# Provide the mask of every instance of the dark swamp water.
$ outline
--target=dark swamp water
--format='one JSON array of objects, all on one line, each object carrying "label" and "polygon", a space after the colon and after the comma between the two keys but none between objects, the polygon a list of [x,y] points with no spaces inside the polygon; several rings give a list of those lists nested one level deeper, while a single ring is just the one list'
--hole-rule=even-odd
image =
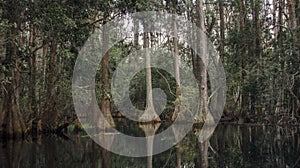
[{"label": "dark swamp water", "polygon": [[[296,127],[264,126],[253,126],[231,125],[220,124],[216,129],[209,141],[208,158],[209,167],[231,167],[235,168],[246,167],[279,167],[286,168],[295,167],[300,167],[300,129]],[[35,139],[29,138],[23,141],[17,141],[1,142],[0,153],[0,167],[6,168],[15,167],[35,168],[46,167],[54,168],[57,167],[69,168],[82,167],[92,168],[113,167],[147,167],[147,159],[149,164],[149,158],[145,157],[136,158],[126,157],[111,153],[103,149],[95,143],[83,132],[79,134],[74,134],[69,131],[66,135],[70,138],[66,139],[55,135],[44,135]],[[183,167],[201,167],[201,158],[200,145],[195,134],[192,130],[178,145],[160,154],[153,156],[151,166],[155,168],[160,167],[174,168],[180,164]],[[126,129],[136,129],[136,132],[143,133],[139,128],[121,126],[118,129],[126,132]]]}]

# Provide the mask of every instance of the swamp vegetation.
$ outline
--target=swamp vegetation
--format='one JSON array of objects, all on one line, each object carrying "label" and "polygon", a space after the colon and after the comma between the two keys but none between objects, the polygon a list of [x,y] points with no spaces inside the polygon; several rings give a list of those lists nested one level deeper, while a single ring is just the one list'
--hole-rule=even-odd
[{"label": "swamp vegetation", "polygon": [[[73,0],[56,0],[50,1],[34,0],[0,0],[0,135],[2,139],[0,151],[0,167],[70,167],[100,167],[139,167],[143,165],[149,167],[178,167],[182,166],[193,167],[272,167],[296,167],[300,165],[300,141],[299,137],[300,105],[300,0],[166,0],[158,1],[136,0],[99,0],[95,1]],[[119,17],[142,11],[163,11],[185,17],[202,30],[214,45],[225,69],[227,85],[226,102],[221,122],[213,136],[206,142],[199,143],[193,131],[172,149],[148,159],[140,158],[128,158],[116,155],[99,147],[86,136],[76,115],[72,99],[72,75],[76,60],[81,49],[94,31],[108,22]],[[200,90],[199,101],[199,114],[195,119],[195,132],[200,129],[207,111],[211,95],[209,76],[203,62],[192,49],[180,41],[180,37],[142,31],[131,36],[127,39],[116,44],[105,54],[96,74],[96,101],[111,126],[125,132],[129,130],[136,135],[144,136],[143,127],[131,126],[135,122],[123,121],[124,117],[118,110],[111,98],[110,85],[113,73],[120,62],[131,53],[142,48],[166,48],[174,53],[174,76],[163,70],[156,68],[146,68],[135,75],[130,84],[130,99],[135,107],[149,112],[139,118],[142,123],[152,120],[159,125],[157,132],[166,127],[165,123],[173,122],[180,112],[181,85],[178,66],[182,61],[192,68]],[[156,103],[152,96],[152,88],[160,88],[166,95],[167,101],[162,113],[157,115]],[[103,48],[107,48],[109,43],[110,30],[105,30],[103,36],[104,41]],[[137,18],[133,24],[141,30],[148,30]],[[174,24],[172,31],[176,33],[181,24]],[[151,55],[146,55],[146,65],[151,63]],[[128,58],[129,62],[140,63],[137,58]],[[190,34],[197,34],[191,30]],[[200,38],[195,36],[195,41]]]}]

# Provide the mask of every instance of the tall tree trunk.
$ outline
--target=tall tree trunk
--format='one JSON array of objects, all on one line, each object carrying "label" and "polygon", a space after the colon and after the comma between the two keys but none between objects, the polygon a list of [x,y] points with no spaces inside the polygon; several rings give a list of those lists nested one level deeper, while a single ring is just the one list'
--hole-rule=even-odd
[{"label": "tall tree trunk", "polygon": [[245,69],[246,61],[244,58],[246,57],[246,41],[245,36],[246,18],[247,12],[245,4],[245,0],[240,0],[239,3],[239,24],[241,36],[241,41],[242,41],[240,45],[240,55],[245,55],[242,57],[241,64],[241,73],[240,90],[240,96],[239,101],[240,99],[240,105],[239,109],[241,113],[240,114],[242,118],[246,116],[248,112],[246,111],[245,107],[247,107],[248,106],[247,101],[248,95],[246,95],[246,91],[245,93],[243,87],[245,81],[246,75]]},{"label": "tall tree trunk", "polygon": [[[297,24],[296,11],[296,0],[288,0],[287,3],[288,3],[289,19],[289,27],[293,30],[295,30],[297,28]],[[294,37],[296,37],[295,35]]]},{"label": "tall tree trunk", "polygon": [[[4,66],[4,62],[6,59],[6,43],[5,39],[6,35],[4,32],[1,32],[0,35],[0,64],[2,67],[0,67],[0,81],[4,81],[5,77],[5,74],[2,69],[4,67],[3,64]],[[0,85],[1,85],[0,90],[0,103],[1,101],[0,106],[0,126],[2,125],[4,114],[3,116],[3,111],[2,111],[4,95],[4,90],[1,84]],[[2,8],[1,10],[0,8],[0,18],[2,18],[3,12]]]},{"label": "tall tree trunk", "polygon": [[[299,45],[299,32],[297,32],[299,28],[297,21],[297,17],[300,17],[300,0],[298,0],[298,4],[297,5],[297,0],[289,0],[287,1],[288,5],[289,21],[289,27],[291,31],[292,35],[292,51],[293,57],[297,57],[299,61],[300,56]],[[295,111],[297,113],[298,109],[300,109],[299,102],[300,98],[298,95],[298,97],[292,93],[293,94],[292,98],[294,99],[292,104],[293,104],[294,107],[292,111],[292,117],[293,119],[295,115]],[[294,91],[299,90],[299,85],[295,84],[294,85]],[[291,88],[289,92],[293,92]],[[296,6],[299,5],[298,7]],[[294,78],[293,80],[295,80]]]},{"label": "tall tree trunk", "polygon": [[[41,80],[42,85],[39,89],[39,100],[43,100],[42,99],[43,97],[46,92],[47,82],[47,76],[46,78],[47,70],[47,62],[46,58],[48,53],[49,46],[47,43],[42,49],[42,61],[40,69],[41,73]],[[46,105],[46,102],[40,101],[39,102],[39,104],[40,110],[45,109]]]},{"label": "tall tree trunk", "polygon": [[[37,106],[36,95],[36,52],[35,52],[31,54],[29,60],[29,97],[29,108],[32,113],[34,116],[38,116]],[[36,38],[36,32],[35,28],[31,23],[30,28],[30,40],[29,45],[34,49],[36,46],[36,42],[35,44]]]},{"label": "tall tree trunk", "polygon": [[134,36],[134,46],[137,56],[133,57],[136,59],[134,59],[135,63],[134,62],[135,70],[137,70],[137,66],[136,64],[138,64],[138,58],[139,53],[138,54],[139,50],[140,49],[139,42],[139,20],[138,18],[134,18],[134,30],[135,28],[134,33],[135,33]]},{"label": "tall tree trunk", "polygon": [[57,126],[56,120],[58,115],[58,110],[56,107],[56,88],[55,84],[57,79],[56,79],[57,51],[57,47],[58,45],[56,41],[52,41],[50,47],[49,62],[49,66],[47,70],[47,73],[48,79],[46,79],[47,83],[46,97],[45,110],[42,117],[42,128],[44,132],[50,132],[54,131]]},{"label": "tall tree trunk", "polygon": [[219,48],[221,60],[225,59],[224,58],[224,48],[225,32],[225,28],[224,13],[224,5],[223,0],[218,0],[219,2],[219,9],[220,25],[220,48]]},{"label": "tall tree trunk", "polygon": [[203,54],[201,58],[202,58],[199,62],[199,69],[200,81],[199,85],[200,89],[200,107],[199,111],[200,113],[196,122],[197,123],[204,122],[205,120],[206,115],[208,111],[208,107],[207,102],[208,98],[207,77],[207,71],[205,66],[204,61],[206,62],[208,60],[206,51],[207,53],[206,46],[207,48],[205,33],[204,14],[203,7],[204,9],[203,1],[201,0],[197,0],[196,3],[196,25],[204,32],[202,33],[197,33],[198,50],[199,54]]},{"label": "tall tree trunk", "polygon": [[[102,78],[101,89],[102,93],[101,97],[100,108],[103,115],[108,122],[111,126],[111,127],[115,127],[115,124],[111,114],[110,101],[110,95],[109,97],[110,92],[110,88],[109,71],[109,59],[110,55],[108,50],[103,57],[102,60],[101,65],[102,63]],[[108,49],[109,43],[109,31],[106,26],[105,28],[104,26],[103,33],[103,49],[101,50],[105,51]],[[104,25],[108,20],[108,14],[109,13],[105,12],[105,21]]]},{"label": "tall tree trunk", "polygon": [[[31,130],[33,134],[37,134],[37,133],[41,132],[42,128],[41,127],[41,121],[39,117],[40,113],[39,113],[38,105],[36,97],[37,96],[36,91],[36,69],[37,71],[36,63],[37,55],[36,51],[30,55],[29,62],[29,107],[33,120],[31,124],[32,124],[32,126]],[[29,45],[33,48],[31,49],[35,49],[36,45],[36,29],[34,25],[32,23],[30,26],[30,36]],[[41,97],[39,97],[39,100],[41,100]],[[41,107],[41,103],[40,105],[39,107]]]},{"label": "tall tree trunk", "polygon": [[279,113],[283,111],[284,91],[284,85],[282,81],[283,79],[283,72],[284,64],[282,59],[283,57],[283,48],[282,50],[283,42],[283,9],[284,5],[283,4],[283,0],[279,0],[278,3],[278,14],[277,33],[277,40],[278,42],[276,47],[278,54],[277,59],[280,64],[281,64],[280,75],[279,79],[277,80],[279,84],[279,96],[277,97],[276,108],[275,113]]},{"label": "tall tree trunk", "polygon": [[8,2],[7,7],[5,13],[9,21],[10,28],[8,32],[8,37],[7,35],[8,41],[6,51],[6,59],[10,64],[6,78],[11,81],[4,83],[4,98],[2,110],[4,115],[2,124],[0,134],[8,138],[14,138],[22,136],[25,132],[25,125],[22,116],[20,112],[18,100],[18,92],[17,90],[19,86],[17,85],[18,83],[17,79],[19,78],[18,65],[17,47],[15,38],[16,38],[18,34],[17,25],[19,17],[17,1],[13,0]]},{"label": "tall tree trunk", "polygon": [[[175,109],[172,117],[172,121],[173,121],[178,117],[178,113],[180,113],[180,104],[181,88],[180,90],[181,84],[180,80],[179,65],[179,57],[178,40],[178,33],[177,24],[176,15],[175,17],[174,15],[173,24],[173,32],[174,30],[173,39],[174,52],[173,56],[174,62],[174,67],[176,83],[176,94]],[[176,8],[177,0],[173,0],[173,14],[175,15],[176,13]]]},{"label": "tall tree trunk", "polygon": [[300,24],[300,0],[297,0],[297,1],[296,5],[297,3],[296,7],[295,12],[296,10],[295,14],[296,12],[297,26],[299,26]]},{"label": "tall tree trunk", "polygon": [[[253,14],[254,16],[255,34],[255,40],[254,42],[255,50],[254,54],[255,52],[254,59],[255,57],[258,61],[257,62],[258,67],[257,68],[257,77],[256,79],[258,85],[259,81],[259,78],[262,65],[261,42],[261,30],[259,14],[260,14],[260,0],[256,0],[252,3],[254,3],[254,10]],[[256,93],[254,93],[253,98],[254,96],[253,102],[256,101],[255,103],[259,106],[256,107],[260,107],[261,101],[261,96]],[[261,109],[256,109],[255,111],[257,116],[257,113],[258,111],[261,112]],[[260,90],[259,87],[258,90]]]},{"label": "tall tree trunk", "polygon": [[151,68],[151,60],[149,50],[149,34],[146,23],[144,25],[144,36],[143,36],[145,55],[146,73],[146,105],[145,112],[140,116],[139,121],[142,122],[160,122],[161,120],[157,114],[154,108],[152,92],[152,87]]}]

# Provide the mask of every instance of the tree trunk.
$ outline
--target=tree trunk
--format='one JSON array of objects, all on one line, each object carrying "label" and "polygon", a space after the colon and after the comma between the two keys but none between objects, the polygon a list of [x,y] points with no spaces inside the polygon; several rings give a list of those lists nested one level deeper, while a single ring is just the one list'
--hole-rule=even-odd
[{"label": "tree trunk", "polygon": [[205,66],[204,61],[206,62],[207,60],[206,39],[204,31],[205,31],[204,17],[204,13],[203,8],[204,8],[202,0],[197,0],[196,3],[196,12],[197,16],[196,21],[196,25],[204,32],[202,33],[197,33],[198,50],[199,54],[203,54],[202,58],[199,63],[199,67],[200,73],[199,71],[200,79],[200,85],[199,83],[200,91],[200,108],[199,110],[200,114],[198,114],[198,118],[195,123],[200,123],[205,121],[205,118],[208,110],[207,99],[208,101],[207,82],[207,71]]},{"label": "tree trunk", "polygon": [[[110,102],[110,89],[109,70],[109,59],[110,55],[108,50],[103,57],[102,60],[101,65],[102,63],[102,78],[101,89],[102,93],[101,97],[100,108],[103,115],[108,122],[111,126],[111,127],[115,127],[115,124],[113,119],[111,115]],[[108,49],[109,41],[109,31],[106,26],[105,28],[104,26],[103,33],[103,49],[101,50],[105,51]],[[108,17],[108,13],[105,14],[106,19],[105,22],[107,21]]]},{"label": "tree trunk", "polygon": [[[293,57],[299,58],[300,56],[299,45],[296,44],[299,44],[299,32],[297,32],[299,29],[299,27],[297,21],[297,17],[300,17],[299,15],[300,10],[300,6],[297,7],[297,3],[296,0],[289,0],[287,1],[288,5],[289,21],[289,27],[291,31],[292,37],[292,47],[293,45],[292,51]],[[293,103],[291,103],[294,107],[292,111],[292,117],[293,119],[295,115],[295,111],[296,113],[300,107],[299,106],[299,100],[298,100],[300,97],[297,97],[296,95],[292,97],[294,99]],[[294,84],[294,91],[299,90],[299,84]],[[300,0],[298,0],[298,5],[300,5]],[[297,80],[296,78],[296,82],[300,80]],[[291,89],[290,92],[293,92]],[[297,13],[298,11],[298,15]],[[295,80],[294,78],[293,80]],[[297,29],[298,27],[298,30]]]},{"label": "tree trunk", "polygon": [[145,112],[140,116],[139,121],[142,122],[160,122],[161,120],[157,114],[154,108],[152,93],[152,89],[151,66],[151,61],[149,51],[149,32],[147,32],[147,22],[144,26],[144,35],[143,39],[144,43],[146,68],[146,105]]},{"label": "tree trunk", "polygon": [[244,91],[243,86],[245,81],[246,75],[245,68],[246,62],[244,58],[246,57],[246,41],[245,36],[246,18],[247,12],[245,4],[245,0],[240,0],[239,3],[239,25],[240,29],[239,30],[241,34],[241,38],[242,43],[240,45],[240,55],[244,55],[244,57],[242,57],[241,64],[241,72],[240,91],[240,96],[239,101],[240,99],[240,105],[239,109],[241,113],[240,114],[242,118],[246,116],[248,112],[244,108],[248,106],[247,101],[248,95]]},{"label": "tree trunk", "polygon": [[58,109],[56,109],[56,88],[55,84],[57,79],[56,78],[56,74],[57,54],[57,46],[58,46],[57,42],[53,41],[52,42],[50,48],[50,52],[49,57],[50,55],[49,64],[49,65],[46,76],[48,74],[46,96],[45,110],[42,117],[42,128],[44,132],[50,132],[54,131],[57,126],[56,120],[58,115]]},{"label": "tree trunk", "polygon": [[224,58],[224,48],[225,32],[225,28],[224,13],[224,7],[223,0],[219,0],[219,8],[220,24],[220,48],[219,48],[221,60],[225,59]]},{"label": "tree trunk", "polygon": [[[254,39],[255,53],[254,58],[258,59],[257,60],[257,77],[256,79],[258,85],[259,81],[260,71],[262,67],[262,66],[261,41],[261,30],[259,14],[260,14],[260,0],[256,0],[252,3],[254,3],[254,14],[253,12],[254,17],[255,33],[255,41]],[[261,96],[254,93],[256,95],[252,96],[254,97],[253,102],[257,104],[258,106],[256,107],[259,107],[261,103]],[[256,116],[258,113],[256,112],[261,112],[261,109],[257,109],[255,110]],[[260,90],[259,87],[258,90]]]},{"label": "tree trunk", "polygon": [[297,6],[295,10],[296,10],[295,14],[296,13],[297,22],[297,26],[299,26],[300,24],[300,0],[297,0]]},{"label": "tree trunk", "polygon": [[135,59],[131,61],[134,61],[134,68],[135,72],[137,69],[137,65],[139,61],[138,58],[140,46],[139,45],[139,22],[138,18],[134,18],[134,30],[135,28],[134,33],[135,33],[134,36],[134,46],[137,56],[134,57]]},{"label": "tree trunk", "polygon": [[[41,125],[41,121],[39,117],[39,110],[37,105],[36,92],[36,57],[37,53],[35,52],[34,52],[30,55],[29,62],[29,107],[33,120],[31,124],[32,124],[32,128],[31,129],[32,133],[36,135],[37,134],[42,130]],[[30,27],[30,37],[29,44],[32,48],[33,50],[36,46],[36,30],[35,26],[31,24]]]},{"label": "tree trunk", "polygon": [[[176,97],[174,113],[173,112],[172,121],[173,121],[178,117],[178,113],[180,113],[180,104],[181,88],[180,90],[181,84],[180,80],[179,65],[179,57],[178,40],[178,35],[177,24],[176,15],[173,20],[173,28],[174,32],[173,39],[174,52],[173,56],[174,60],[174,67],[176,83]],[[173,2],[173,14],[176,14],[176,8],[175,4],[178,4],[175,2]]]},{"label": "tree trunk", "polygon": [[[287,3],[288,3],[289,19],[289,27],[293,30],[295,30],[297,28],[297,24],[296,11],[296,0],[288,0]],[[295,35],[294,37],[296,37]]]},{"label": "tree trunk", "polygon": [[283,15],[282,17],[283,13],[284,2],[283,0],[279,0],[278,3],[278,17],[277,36],[277,40],[278,42],[276,47],[278,54],[277,59],[280,64],[281,64],[280,73],[279,79],[277,80],[279,84],[279,95],[277,98],[276,108],[275,112],[278,113],[282,112],[283,111],[284,95],[285,94],[284,89],[284,85],[282,81],[284,76],[283,77],[284,66],[284,62],[283,58],[284,56],[284,52],[282,48],[283,44]]},{"label": "tree trunk", "polygon": [[13,1],[8,2],[8,6],[5,12],[6,15],[8,15],[9,23],[11,26],[8,32],[8,41],[6,51],[6,60],[11,64],[8,68],[8,72],[5,77],[11,81],[4,83],[4,98],[2,110],[4,114],[0,132],[1,135],[7,138],[14,138],[19,137],[24,135],[25,131],[25,126],[22,115],[21,115],[19,107],[17,91],[18,88],[17,81],[19,75],[18,68],[18,64],[17,47],[15,39],[18,34],[17,27],[18,19],[18,9],[15,0],[11,0]]},{"label": "tree trunk", "polygon": [[[29,97],[29,108],[31,112],[34,116],[38,116],[37,106],[36,95],[36,52],[35,52],[31,54],[29,60]],[[29,45],[34,49],[36,46],[35,40],[36,40],[36,31],[33,25],[30,25],[30,40]]]}]

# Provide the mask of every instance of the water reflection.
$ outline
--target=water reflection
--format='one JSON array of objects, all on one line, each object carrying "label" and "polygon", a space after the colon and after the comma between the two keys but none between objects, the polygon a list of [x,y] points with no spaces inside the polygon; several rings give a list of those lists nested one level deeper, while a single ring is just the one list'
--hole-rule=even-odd
[{"label": "water reflection", "polygon": [[[29,167],[27,168],[36,167],[98,167],[148,167],[150,162],[152,167],[203,167],[203,163],[207,162],[209,167],[300,167],[300,136],[298,127],[252,126],[219,125],[209,141],[199,143],[196,135],[192,132],[178,144],[169,150],[157,155],[155,155],[151,158],[151,162],[147,161],[147,157],[137,158],[126,157],[114,154],[102,148],[96,144],[87,136],[82,132],[80,134],[68,134],[70,140],[51,135],[34,138],[29,138],[24,141],[13,141],[1,142],[0,153],[0,167]],[[144,132],[138,125],[135,129],[139,132]],[[164,126],[162,124],[159,129]]]},{"label": "water reflection", "polygon": [[152,156],[153,154],[154,136],[156,132],[160,126],[162,124],[158,123],[154,123],[156,124],[139,124],[139,126],[144,132],[146,137],[147,157],[147,168],[152,168],[152,163],[153,159],[152,161],[153,156]]},{"label": "water reflection", "polygon": [[[208,161],[208,151],[209,139],[208,139],[204,141],[202,139],[200,136],[204,136],[202,135],[207,133],[203,132],[205,133],[201,132],[201,129],[194,129],[194,132],[198,139],[197,144],[196,143],[197,148],[195,148],[200,150],[200,163],[199,161],[195,163],[195,167],[198,168],[207,168],[209,166]],[[198,147],[199,145],[200,147],[200,148]],[[213,129],[212,127],[211,129]]]}]

